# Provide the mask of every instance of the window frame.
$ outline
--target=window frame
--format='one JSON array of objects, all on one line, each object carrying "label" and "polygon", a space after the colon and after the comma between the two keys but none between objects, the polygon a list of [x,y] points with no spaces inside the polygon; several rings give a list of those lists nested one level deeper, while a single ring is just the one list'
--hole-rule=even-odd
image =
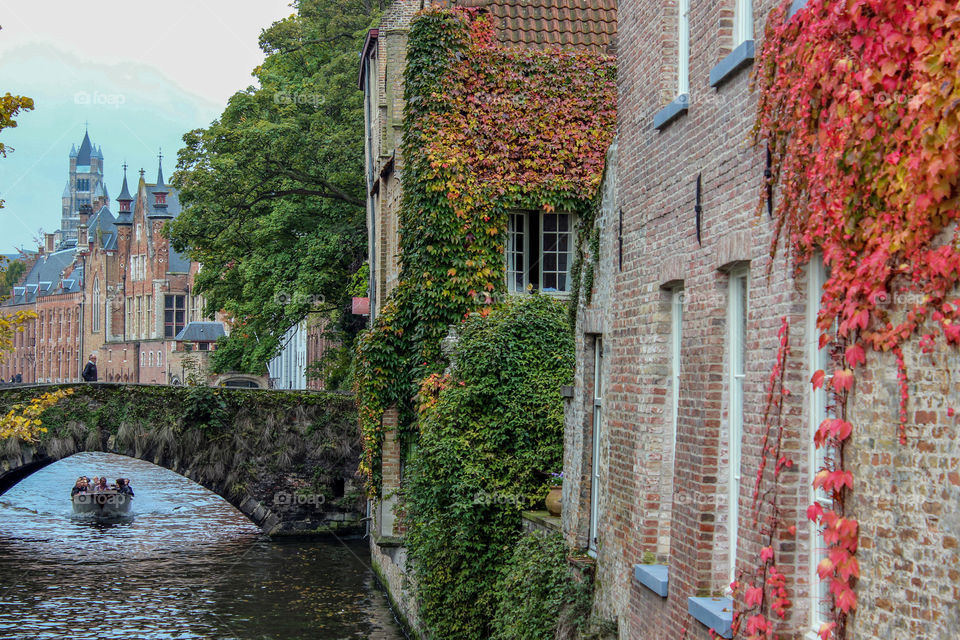
[{"label": "window frame", "polygon": [[733,28],[733,47],[734,49],[744,43],[754,39],[753,10],[753,0],[735,0]]},{"label": "window frame", "polygon": [[[504,276],[508,293],[513,294],[526,293],[530,291],[530,271],[535,265],[537,270],[538,284],[535,290],[540,294],[567,298],[572,292],[571,272],[577,238],[577,229],[578,215],[571,211],[550,211],[513,210],[508,212],[507,237],[504,253]],[[546,291],[543,286],[544,270],[544,217],[549,215],[564,215],[568,217],[568,229],[564,233],[568,234],[567,263],[565,274],[565,290],[556,290]],[[514,216],[521,217],[524,221],[524,245],[523,254],[525,261],[525,267],[523,273],[523,291],[515,289],[515,279],[511,276],[517,273],[510,270],[510,254],[512,250],[511,242],[514,235],[512,228]],[[531,232],[531,226],[528,218],[533,215],[538,215],[538,234],[535,244]],[[547,271],[560,275],[561,271]],[[559,240],[561,231],[556,232]],[[561,255],[558,249],[555,255]]]},{"label": "window frame", "polygon": [[600,466],[603,411],[603,336],[597,334],[594,338],[593,357],[593,373],[592,414],[591,427],[592,431],[591,444],[591,457],[590,516],[588,528],[588,550],[596,555],[599,545],[600,494]]},{"label": "window frame", "polygon": [[[807,316],[806,339],[809,381],[817,370],[824,370],[824,384],[818,390],[808,386],[809,435],[808,440],[809,480],[809,504],[817,502],[826,508],[833,508],[832,498],[825,491],[813,488],[813,478],[826,463],[829,447],[816,448],[814,436],[823,420],[831,416],[827,400],[827,390],[833,375],[827,373],[829,364],[828,349],[819,347],[820,331],[817,326],[817,321],[823,289],[827,279],[827,270],[821,254],[815,253],[810,259],[807,269]],[[809,598],[810,609],[809,621],[812,631],[818,632],[822,624],[829,621],[828,614],[831,602],[828,582],[820,580],[817,570],[820,561],[827,556],[823,532],[812,520],[809,524],[810,545],[809,562],[810,593]]]},{"label": "window frame", "polygon": [[677,96],[689,95],[690,65],[690,0],[678,0],[677,5],[677,87]]},{"label": "window frame", "polygon": [[728,479],[728,563],[731,582],[735,577],[739,533],[739,491],[742,478],[742,451],[746,371],[745,367],[746,359],[747,331],[749,312],[749,266],[741,266],[731,270],[728,277],[727,340],[727,361]]},{"label": "window frame", "polygon": [[682,330],[684,291],[683,286],[677,286],[671,290],[670,351],[671,379],[671,399],[672,411],[671,434],[671,452],[674,462],[676,459],[676,447],[679,421],[680,381],[682,370]]}]

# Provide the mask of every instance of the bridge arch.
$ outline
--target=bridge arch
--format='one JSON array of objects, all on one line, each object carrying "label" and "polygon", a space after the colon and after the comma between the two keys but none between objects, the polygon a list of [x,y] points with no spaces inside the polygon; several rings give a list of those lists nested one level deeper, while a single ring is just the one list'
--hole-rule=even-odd
[{"label": "bridge arch", "polygon": [[346,394],[94,383],[3,388],[0,392],[0,409],[5,413],[13,406],[54,388],[71,388],[75,392],[41,417],[48,431],[34,444],[12,439],[0,442],[0,495],[25,477],[58,460],[83,451],[103,451],[148,461],[192,480],[224,498],[269,535],[337,533],[343,535],[362,534],[363,493],[355,474],[361,451],[353,398]]}]

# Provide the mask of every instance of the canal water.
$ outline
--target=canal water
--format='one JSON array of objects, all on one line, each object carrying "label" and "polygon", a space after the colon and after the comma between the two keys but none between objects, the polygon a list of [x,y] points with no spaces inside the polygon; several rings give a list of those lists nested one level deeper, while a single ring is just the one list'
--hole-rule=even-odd
[{"label": "canal water", "polygon": [[[403,637],[369,567],[367,546],[361,542],[266,540],[240,512],[211,492],[185,478],[146,462],[105,453],[81,453],[50,465],[28,477],[0,497],[0,638],[47,639],[234,639],[399,640]],[[79,475],[132,478],[134,518],[118,523],[101,523],[72,516],[68,492]]]}]

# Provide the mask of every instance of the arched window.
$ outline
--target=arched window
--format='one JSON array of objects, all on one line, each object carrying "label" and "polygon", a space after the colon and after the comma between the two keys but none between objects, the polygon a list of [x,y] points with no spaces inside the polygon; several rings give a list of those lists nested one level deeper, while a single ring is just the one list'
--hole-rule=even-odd
[{"label": "arched window", "polygon": [[154,352],[150,350],[148,358],[148,363],[150,367],[154,367]]},{"label": "arched window", "polygon": [[146,352],[141,352],[140,363],[141,367],[145,366],[146,360]]},{"label": "arched window", "polygon": [[163,351],[161,350],[157,352],[157,360],[156,365],[159,367],[163,366]]},{"label": "arched window", "polygon": [[93,289],[92,306],[93,310],[92,315],[92,332],[100,332],[100,301],[101,291],[99,278],[96,278],[94,282]]}]

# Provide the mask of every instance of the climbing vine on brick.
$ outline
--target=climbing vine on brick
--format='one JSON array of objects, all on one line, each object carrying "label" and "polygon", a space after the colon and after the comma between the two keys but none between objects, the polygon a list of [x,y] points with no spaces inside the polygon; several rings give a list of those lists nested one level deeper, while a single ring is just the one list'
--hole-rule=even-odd
[{"label": "climbing vine on brick", "polygon": [[[785,242],[798,269],[820,254],[830,273],[823,291],[818,322],[821,346],[831,345],[838,354],[834,371],[815,373],[812,387],[830,386],[836,416],[824,421],[816,434],[816,445],[835,451],[815,477],[814,486],[834,498],[832,509],[812,504],[807,515],[822,528],[829,552],[816,571],[829,584],[834,615],[819,631],[822,640],[845,637],[848,616],[856,609],[858,522],[843,511],[844,497],[854,486],[854,476],[843,464],[843,448],[856,426],[846,419],[847,396],[871,352],[893,352],[897,363],[900,390],[899,441],[906,446],[908,386],[902,347],[914,339],[922,350],[930,351],[940,339],[948,345],[960,345],[960,301],[955,290],[960,278],[960,240],[957,229],[960,164],[960,6],[940,0],[811,0],[795,16],[789,16],[790,0],[786,0],[770,14],[756,70],[756,86],[759,96],[756,138],[769,144],[773,161],[772,183],[779,188],[774,215],[777,227],[772,251]],[[747,635],[766,638],[773,632],[765,627]]]},{"label": "climbing vine on brick", "polygon": [[396,405],[400,411],[401,434],[409,437],[415,414],[412,403],[421,379],[441,369],[439,343],[451,324],[458,323],[470,312],[488,313],[491,305],[505,293],[504,252],[508,210],[590,212],[601,180],[606,152],[614,134],[616,111],[616,76],[614,58],[590,54],[505,48],[496,43],[491,19],[475,10],[434,8],[422,12],[413,22],[408,41],[403,139],[403,195],[400,214],[401,241],[399,282],[372,326],[359,340],[357,369],[358,395],[365,451],[360,471],[368,477],[368,490],[376,494],[380,483],[379,459],[383,436],[380,420],[385,409]]}]

